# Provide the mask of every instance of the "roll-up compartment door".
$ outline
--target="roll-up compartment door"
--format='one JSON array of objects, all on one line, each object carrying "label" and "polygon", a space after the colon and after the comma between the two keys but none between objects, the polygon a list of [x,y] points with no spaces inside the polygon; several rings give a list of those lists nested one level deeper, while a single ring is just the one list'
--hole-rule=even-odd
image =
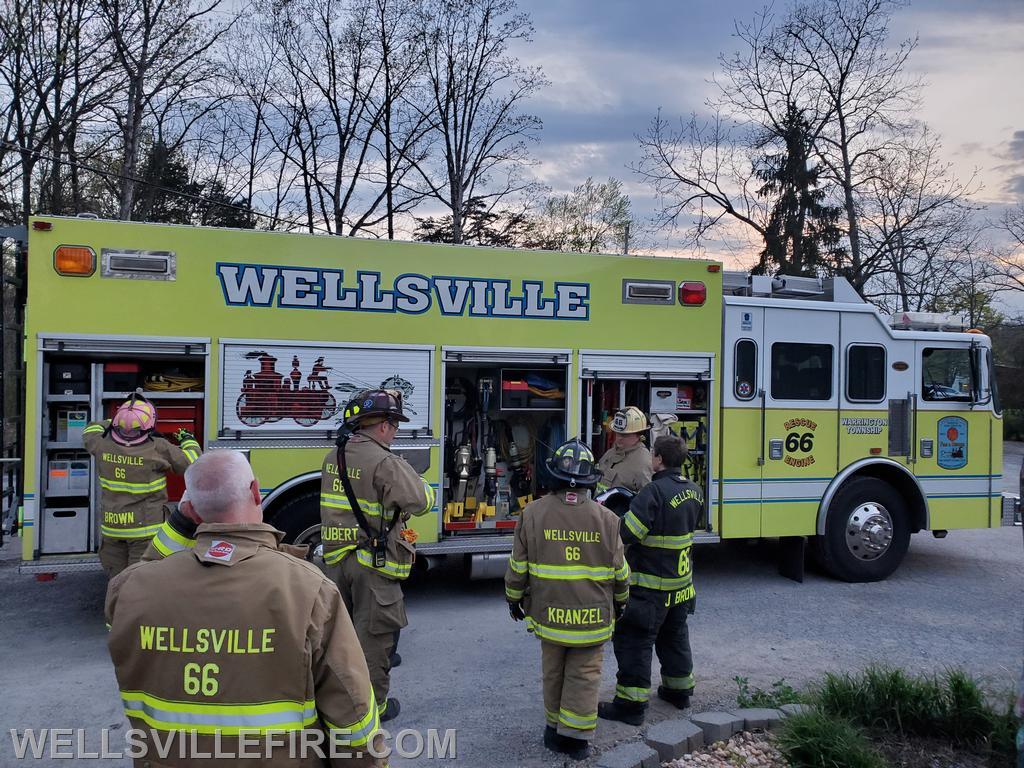
[{"label": "roll-up compartment door", "polygon": [[256,341],[222,343],[221,432],[300,436],[339,428],[343,406],[360,390],[381,388],[398,390],[403,394],[404,411],[410,420],[402,429],[425,430],[430,428],[432,347],[407,345],[373,346],[319,342],[299,342],[268,344]]},{"label": "roll-up compartment door", "polygon": [[548,349],[527,349],[523,350],[495,348],[443,347],[445,363],[473,363],[483,365],[533,364],[538,365],[567,365],[571,359],[571,354],[569,350]]},{"label": "roll-up compartment door", "polygon": [[647,352],[596,352],[583,350],[580,354],[582,377],[587,378],[620,379],[650,378],[655,379],[708,379],[711,375],[711,356],[705,355]]}]

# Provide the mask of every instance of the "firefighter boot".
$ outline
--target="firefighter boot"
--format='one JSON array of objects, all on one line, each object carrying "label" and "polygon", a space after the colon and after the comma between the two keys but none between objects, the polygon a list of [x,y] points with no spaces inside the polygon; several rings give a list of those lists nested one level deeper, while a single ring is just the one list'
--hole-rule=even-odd
[{"label": "firefighter boot", "polygon": [[559,751],[559,739],[556,727],[548,724],[545,728],[543,740],[544,746],[548,749],[555,752]]},{"label": "firefighter boot", "polygon": [[399,714],[401,709],[400,702],[395,698],[390,697],[386,699],[386,704],[384,710],[379,717],[380,722],[386,722],[395,719]]},{"label": "firefighter boot", "polygon": [[658,686],[658,697],[667,702],[672,704],[680,709],[687,709],[690,705],[690,696],[680,691],[671,689],[664,686]]},{"label": "firefighter boot", "polygon": [[610,702],[600,702],[598,706],[598,716],[603,719],[622,722],[634,726],[640,726],[644,723],[645,711],[643,707],[636,707],[617,701]]},{"label": "firefighter boot", "polygon": [[585,760],[590,754],[590,745],[587,740],[557,735],[558,743],[554,750],[564,754],[571,759],[577,761]]}]

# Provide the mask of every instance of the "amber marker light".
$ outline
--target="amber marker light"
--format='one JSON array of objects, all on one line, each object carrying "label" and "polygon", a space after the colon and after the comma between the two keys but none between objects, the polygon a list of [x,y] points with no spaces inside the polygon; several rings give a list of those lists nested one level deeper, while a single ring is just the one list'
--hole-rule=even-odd
[{"label": "amber marker light", "polygon": [[95,272],[96,262],[95,252],[90,247],[62,245],[56,248],[54,252],[54,268],[57,273],[64,276],[77,276],[86,277],[90,276]]}]

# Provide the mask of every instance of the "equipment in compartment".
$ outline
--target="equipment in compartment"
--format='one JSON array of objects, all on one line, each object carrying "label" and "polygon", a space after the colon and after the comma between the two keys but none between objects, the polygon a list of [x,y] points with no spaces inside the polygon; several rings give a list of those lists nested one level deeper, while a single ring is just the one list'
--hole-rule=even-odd
[{"label": "equipment in compartment", "polygon": [[450,364],[447,370],[444,411],[446,464],[445,468],[443,526],[446,533],[512,530],[524,505],[545,489],[544,474],[539,468],[550,450],[544,445],[559,445],[557,437],[564,434],[566,370],[560,366],[540,367],[526,369],[479,367],[468,364]]},{"label": "equipment in compartment", "polygon": [[61,408],[57,410],[55,442],[82,443],[83,431],[88,421],[88,410]]},{"label": "equipment in compartment", "polygon": [[50,365],[50,395],[87,395],[89,391],[89,376],[90,368],[88,363],[76,362],[55,362]]}]

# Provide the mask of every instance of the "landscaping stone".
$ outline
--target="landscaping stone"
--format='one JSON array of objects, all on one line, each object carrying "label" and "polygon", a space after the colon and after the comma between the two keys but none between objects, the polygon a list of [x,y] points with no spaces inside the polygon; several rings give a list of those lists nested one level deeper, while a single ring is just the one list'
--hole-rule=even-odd
[{"label": "landscaping stone", "polygon": [[597,760],[594,768],[660,768],[660,761],[658,751],[641,742],[632,742],[619,746],[600,755]]},{"label": "landscaping stone", "polygon": [[677,719],[659,722],[648,728],[645,738],[646,743],[657,751],[661,762],[668,762],[702,746],[704,742],[702,729],[689,720],[683,719]]},{"label": "landscaping stone", "polygon": [[774,729],[782,719],[783,715],[778,709],[766,708],[744,708],[731,711],[738,718],[743,718],[744,723],[743,730],[751,731],[755,729],[766,730]]},{"label": "landscaping stone", "polygon": [[793,703],[789,704],[786,704],[779,707],[779,711],[782,713],[783,717],[800,714],[804,714],[811,711],[811,707],[808,705],[800,703]]},{"label": "landscaping stone", "polygon": [[743,729],[744,719],[727,712],[717,712],[713,711],[692,716],[690,720],[702,730],[705,744],[711,744],[715,742],[727,740]]}]

